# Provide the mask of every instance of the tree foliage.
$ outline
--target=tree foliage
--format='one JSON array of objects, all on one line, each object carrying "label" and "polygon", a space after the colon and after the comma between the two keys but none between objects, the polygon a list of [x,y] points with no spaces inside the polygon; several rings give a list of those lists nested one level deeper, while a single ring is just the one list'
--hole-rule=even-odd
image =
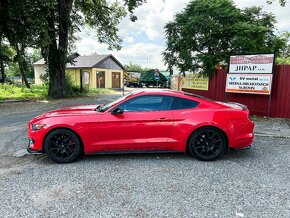
[{"label": "tree foliage", "polygon": [[39,10],[35,10],[35,8],[39,7],[40,1],[33,1],[25,0],[21,1],[7,0],[2,0],[0,9],[1,11],[1,17],[0,28],[5,38],[7,38],[11,46],[13,46],[16,52],[14,59],[18,64],[18,67],[26,87],[30,88],[28,82],[25,75],[29,72],[30,65],[27,61],[26,52],[27,47],[35,47],[40,45],[41,40],[44,40],[45,36],[47,40],[46,30],[40,26],[44,23],[44,18],[40,15]]},{"label": "tree foliage", "polygon": [[163,53],[164,60],[171,72],[173,67],[177,67],[182,72],[190,70],[204,73],[211,76],[215,71],[215,65],[226,63],[230,54],[247,53],[260,53],[273,52],[278,53],[283,44],[282,40],[274,35],[275,25],[276,21],[273,15],[262,11],[261,7],[253,7],[242,10],[236,7],[232,0],[196,0],[190,2],[183,11],[175,15],[174,20],[166,24],[165,29],[167,44],[166,50]]},{"label": "tree foliage", "polygon": [[[1,58],[4,62],[5,74],[8,76],[21,76],[19,66],[17,61],[15,61],[17,55],[15,49],[6,42],[7,43],[2,43],[2,49],[0,55],[0,60]],[[30,78],[34,78],[34,74],[33,63],[34,63],[42,58],[40,49],[33,49],[29,52],[25,50],[25,60],[28,66],[28,68],[26,72],[25,73],[26,76]]]},{"label": "tree foliage", "polygon": [[15,56],[16,51],[6,42],[3,40],[1,44],[1,49],[0,58],[6,63],[8,63],[12,61],[14,56]]},{"label": "tree foliage", "polygon": [[284,41],[285,45],[282,49],[280,55],[277,57],[276,62],[276,63],[281,64],[290,64],[290,32],[283,32],[280,37]]},{"label": "tree foliage", "polygon": [[127,71],[132,72],[144,72],[148,70],[150,69],[146,67],[144,67],[140,66],[142,65],[135,64],[131,62],[130,63],[124,66]]},{"label": "tree foliage", "polygon": [[[65,67],[67,63],[69,44],[75,39],[74,34],[82,29],[83,25],[88,25],[94,28],[98,37],[99,42],[108,44],[109,49],[120,49],[121,39],[118,35],[118,24],[121,18],[125,16],[128,11],[131,15],[131,20],[137,20],[132,11],[145,0],[125,0],[121,1],[99,0],[23,0],[19,1],[9,0],[1,0],[1,6],[6,13],[2,14],[4,22],[0,22],[0,29],[3,25],[4,33],[12,44],[19,45],[19,52],[25,53],[21,50],[27,46],[32,47],[38,47],[42,49],[42,54],[48,64],[49,78],[49,97],[66,97],[65,74]],[[14,13],[14,17],[9,15],[10,11]],[[16,13],[21,16],[15,16]],[[22,35],[25,38],[21,39]],[[20,60],[22,64],[23,59]]]},{"label": "tree foliage", "polygon": [[285,45],[281,50],[280,57],[284,57],[285,58],[290,57],[290,32],[283,32],[280,37],[282,37],[280,38],[284,41]]}]

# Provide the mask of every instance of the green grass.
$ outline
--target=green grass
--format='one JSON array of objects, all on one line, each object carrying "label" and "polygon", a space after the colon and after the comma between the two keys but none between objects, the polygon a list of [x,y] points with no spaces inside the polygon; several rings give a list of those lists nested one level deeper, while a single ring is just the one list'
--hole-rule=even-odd
[{"label": "green grass", "polygon": [[36,100],[47,99],[48,88],[46,86],[38,85],[32,85],[30,90],[23,85],[14,85],[4,84],[0,84],[0,100],[12,100],[31,99]]},{"label": "green grass", "polygon": [[[37,100],[41,100],[48,99],[48,87],[43,85],[32,85],[30,90],[23,85],[18,85],[0,84],[0,100],[21,100],[26,99]],[[93,96],[99,94],[106,94],[113,93],[116,91],[109,89],[91,89],[87,92],[81,93],[80,92],[76,92],[72,93],[70,97],[80,97]],[[79,89],[74,89],[77,90]]]}]

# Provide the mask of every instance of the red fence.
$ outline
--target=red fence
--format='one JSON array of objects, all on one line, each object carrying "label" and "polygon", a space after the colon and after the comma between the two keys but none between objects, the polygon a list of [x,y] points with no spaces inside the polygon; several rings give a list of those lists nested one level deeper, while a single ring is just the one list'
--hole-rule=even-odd
[{"label": "red fence", "polygon": [[204,96],[213,99],[221,101],[225,101],[238,102],[248,106],[249,110],[252,115],[265,116],[286,118],[290,118],[290,65],[276,65],[275,68],[272,87],[272,92],[271,97],[262,95],[250,94],[226,93],[225,90],[227,69],[217,70],[216,75],[210,78],[209,83],[209,90],[205,91],[189,89],[182,89],[185,91]]}]

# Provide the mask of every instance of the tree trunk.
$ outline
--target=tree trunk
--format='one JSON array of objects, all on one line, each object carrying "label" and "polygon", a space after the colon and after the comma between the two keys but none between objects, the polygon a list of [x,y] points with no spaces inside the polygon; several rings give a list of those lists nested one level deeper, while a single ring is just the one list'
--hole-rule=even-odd
[{"label": "tree trunk", "polygon": [[1,81],[0,82],[3,83],[5,82],[6,78],[4,67],[4,64],[2,58],[0,57],[1,58],[0,62],[1,72]]},{"label": "tree trunk", "polygon": [[1,80],[0,82],[3,83],[5,82],[6,78],[5,73],[4,64],[2,56],[2,38],[0,38],[0,61],[1,75]]},{"label": "tree trunk", "polygon": [[61,98],[66,96],[65,71],[65,65],[62,64],[59,52],[57,48],[56,42],[55,42],[49,46],[48,59],[48,66],[49,66],[48,70],[49,74],[49,89],[48,96],[52,98]]},{"label": "tree trunk", "polygon": [[29,68],[28,70],[28,65],[25,59],[25,51],[24,46],[16,44],[17,60],[21,76],[22,76],[22,80],[27,88],[30,88],[30,86],[25,75],[25,72],[28,72]]},{"label": "tree trunk", "polygon": [[51,28],[51,42],[48,48],[48,57],[49,79],[49,89],[48,96],[54,98],[61,98],[66,96],[66,89],[65,72],[66,62],[68,43],[68,37],[70,25],[70,15],[72,7],[73,0],[58,0],[58,21],[59,25],[58,28],[58,47],[57,42],[55,35],[56,30],[55,29],[55,18],[52,14],[49,18],[48,16],[48,21]]}]

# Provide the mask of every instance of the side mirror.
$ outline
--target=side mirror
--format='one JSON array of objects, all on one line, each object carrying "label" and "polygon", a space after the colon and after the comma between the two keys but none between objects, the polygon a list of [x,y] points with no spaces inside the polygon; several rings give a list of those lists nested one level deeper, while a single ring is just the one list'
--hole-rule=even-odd
[{"label": "side mirror", "polygon": [[123,114],[124,112],[125,111],[121,108],[118,107],[114,108],[111,112],[111,114],[116,115]]}]

